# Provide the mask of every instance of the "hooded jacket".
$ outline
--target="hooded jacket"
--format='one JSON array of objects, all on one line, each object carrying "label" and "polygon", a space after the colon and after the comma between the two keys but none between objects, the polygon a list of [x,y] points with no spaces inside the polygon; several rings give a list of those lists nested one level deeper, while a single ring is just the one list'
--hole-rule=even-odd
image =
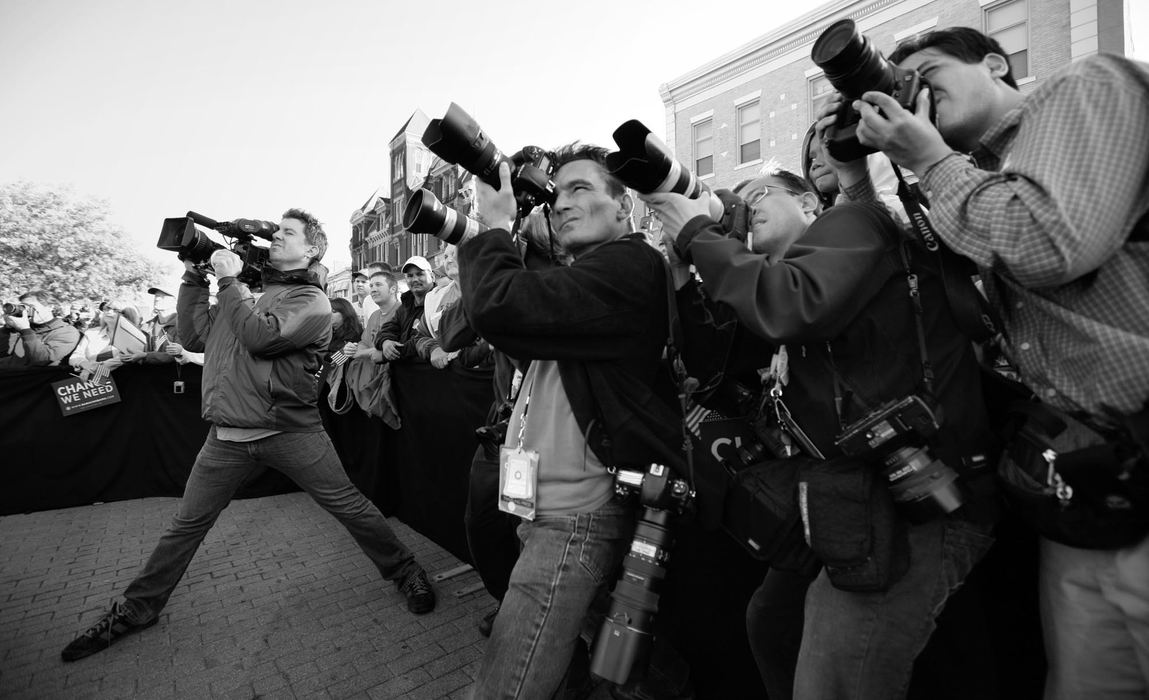
[{"label": "hooded jacket", "polygon": [[187,350],[206,353],[203,377],[202,414],[205,420],[222,427],[261,428],[290,432],[318,432],[324,429],[317,409],[318,385],[317,375],[331,336],[331,306],[314,273],[308,270],[280,271],[265,267],[263,275],[263,294],[257,301],[247,287],[230,277],[221,278],[217,305],[209,307],[206,279],[187,272],[178,294],[178,335]]}]

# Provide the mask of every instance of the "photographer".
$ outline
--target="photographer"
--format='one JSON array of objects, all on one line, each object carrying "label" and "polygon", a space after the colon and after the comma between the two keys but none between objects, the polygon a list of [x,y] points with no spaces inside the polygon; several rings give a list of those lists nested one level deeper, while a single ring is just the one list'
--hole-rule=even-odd
[{"label": "photographer", "polygon": [[552,698],[563,685],[565,672],[586,666],[578,637],[595,602],[604,604],[608,586],[614,581],[634,529],[634,507],[615,499],[613,477],[606,467],[638,467],[655,462],[681,470],[681,417],[675,406],[674,389],[659,360],[667,337],[667,286],[662,258],[638,236],[628,234],[633,202],[624,185],[606,172],[604,148],[571,145],[554,154],[556,199],[549,218],[559,244],[575,258],[571,266],[528,270],[509,233],[517,211],[507,164],[499,165],[500,190],[478,185],[479,212],[492,228],[460,243],[459,260],[463,303],[474,330],[495,347],[513,357],[531,361],[509,423],[500,468],[506,473],[499,499],[507,511],[524,517],[517,531],[524,547],[515,565],[477,677],[474,697]]},{"label": "photographer", "polygon": [[209,529],[244,480],[260,467],[274,468],[292,479],[321,506],[340,521],[387,580],[394,581],[412,613],[421,614],[432,611],[436,598],[421,566],[388,525],[383,515],[351,484],[323,428],[316,404],[318,392],[316,375],[331,335],[332,309],[312,269],[327,249],[326,235],[315,218],[300,209],[288,210],[274,235],[262,276],[264,293],[257,301],[245,284],[236,281],[244,266],[230,250],[215,250],[210,260],[219,282],[218,303],[209,308],[207,280],[189,260],[179,295],[179,337],[194,350],[204,349],[206,360],[203,377],[203,417],[214,425],[191,470],[176,516],[144,567],[109,612],[62,651],[64,661],[73,661],[98,652],[126,635],[153,626]]},{"label": "photographer", "polygon": [[12,307],[10,313],[6,307],[0,334],[0,369],[6,369],[56,365],[60,364],[69,357],[80,341],[81,335],[79,331],[54,316],[51,310],[54,300],[43,290],[31,290],[20,296],[16,305],[4,305]]},{"label": "photographer", "polygon": [[[852,105],[861,115],[858,138],[918,175],[931,207],[931,223],[948,246],[979,264],[987,296],[1003,318],[1005,351],[1026,385],[1067,428],[1052,440],[1061,457],[1087,446],[1108,445],[1133,456],[1116,473],[1111,463],[1096,457],[1081,468],[1077,498],[1055,509],[1060,515],[1092,510],[1092,517],[1037,526],[1042,535],[1041,607],[1049,666],[1046,697],[1110,697],[1113,693],[1149,694],[1149,418],[1149,315],[1149,197],[1149,66],[1106,53],[1084,58],[1049,77],[1028,96],[1018,91],[1005,53],[995,41],[969,28],[947,28],[901,44],[889,58],[900,67],[917,70],[929,83],[912,114],[880,93],[868,92]],[[936,108],[936,126],[928,119],[930,92]],[[851,187],[865,190],[864,177],[851,176]],[[1089,493],[1100,493],[1100,505],[1089,506]],[[1027,468],[1015,459],[1002,467]]]},{"label": "photographer", "polygon": [[[815,553],[827,566],[809,586],[795,676],[791,688],[786,657],[764,654],[756,641],[757,660],[772,697],[823,698],[895,698],[905,695],[915,657],[924,648],[944,603],[988,548],[994,515],[988,497],[980,493],[988,480],[962,465],[989,448],[990,438],[981,400],[976,363],[968,342],[952,323],[933,264],[919,245],[907,243],[886,209],[876,204],[839,203],[818,218],[819,198],[803,178],[781,171],[747,186],[744,198],[750,206],[750,246],[732,238],[709,215],[707,201],[668,193],[643,196],[663,221],[664,231],[680,258],[675,273],[686,334],[714,334],[714,320],[735,313],[743,347],[730,353],[767,368],[772,362],[764,345],[788,349],[782,399],[796,423],[827,461],[813,463],[802,472],[804,517]],[[927,451],[966,477],[973,487],[959,510],[909,519],[910,506],[934,505],[935,492],[916,503],[895,502],[880,460],[846,456],[835,437],[864,422],[881,404],[917,395],[939,406],[943,420]],[[772,570],[755,599],[759,607],[773,603],[771,596],[800,599],[801,580],[778,584]],[[685,263],[696,265],[702,285],[690,278]],[[749,619],[752,634],[761,622]]]}]

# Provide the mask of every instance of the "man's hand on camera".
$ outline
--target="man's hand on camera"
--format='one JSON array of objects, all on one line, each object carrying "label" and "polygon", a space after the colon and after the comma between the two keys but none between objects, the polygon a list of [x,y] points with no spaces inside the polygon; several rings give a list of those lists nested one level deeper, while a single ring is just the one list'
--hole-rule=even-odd
[{"label": "man's hand on camera", "polygon": [[881,150],[895,163],[911,170],[919,177],[923,177],[929,168],[953,152],[930,119],[930,91],[926,88],[920,91],[916,104],[916,111],[912,113],[906,110],[892,97],[882,92],[870,91],[863,94],[861,99],[854,102],[853,106],[859,113],[861,119],[857,129],[857,136],[861,143]]},{"label": "man's hand on camera", "polygon": [[512,229],[517,212],[517,206],[511,184],[509,163],[504,162],[499,165],[500,189],[496,191],[488,185],[475,177],[477,207],[481,223],[493,229],[498,228],[508,231]]},{"label": "man's hand on camera", "polygon": [[5,325],[14,330],[22,330],[30,328],[30,312],[26,312],[24,316],[4,316]]},{"label": "man's hand on camera", "polygon": [[663,236],[670,236],[670,240],[675,240],[687,222],[698,216],[706,216],[712,219],[710,208],[711,197],[706,194],[696,199],[689,199],[683,195],[672,193],[656,193],[640,194],[639,198],[646,203],[654,210],[662,224]]},{"label": "man's hand on camera", "polygon": [[815,124],[815,138],[821,143],[820,159],[837,174],[840,188],[845,189],[865,179],[868,173],[868,167],[866,158],[860,158],[853,161],[840,161],[832,157],[828,150],[826,142],[826,129],[834,125],[837,120],[837,113],[844,99],[836,91],[831,98],[823,105],[816,116],[817,120]]},{"label": "man's hand on camera", "polygon": [[211,257],[211,264],[217,278],[221,279],[225,277],[234,277],[238,275],[242,269],[242,262],[236,254],[228,250],[221,249],[214,252]]},{"label": "man's hand on camera", "polygon": [[401,349],[403,348],[403,344],[393,340],[384,340],[381,348],[384,359],[390,361],[398,359],[401,355]]}]

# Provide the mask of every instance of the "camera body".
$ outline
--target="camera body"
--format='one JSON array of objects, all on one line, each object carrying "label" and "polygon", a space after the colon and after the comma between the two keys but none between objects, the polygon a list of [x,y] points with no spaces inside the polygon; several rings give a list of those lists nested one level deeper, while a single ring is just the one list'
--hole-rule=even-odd
[{"label": "camera body", "polygon": [[952,468],[930,453],[928,443],[940,430],[941,414],[915,394],[885,403],[868,415],[848,426],[835,439],[835,443],[844,454],[879,462],[895,502],[912,522],[925,522],[935,517],[953,512],[964,503],[964,497],[958,484],[958,475]]},{"label": "camera body", "polygon": [[4,302],[2,307],[3,315],[13,317],[22,317],[24,314],[24,304]]},{"label": "camera body", "polygon": [[658,609],[659,593],[674,540],[668,524],[671,516],[684,510],[694,495],[686,481],[673,477],[669,468],[659,464],[650,464],[646,471],[620,469],[615,472],[615,493],[624,496],[638,494],[644,512],[637,523],[629,551],[623,562],[623,569],[612,593],[610,610],[599,631],[594,645],[591,666],[592,673],[616,684],[625,683],[636,665],[648,663],[652,634],[652,625]]},{"label": "camera body", "polygon": [[512,186],[518,207],[519,216],[523,217],[540,204],[553,204],[555,200],[555,185],[551,179],[554,170],[552,154],[536,146],[526,146],[509,158],[496,146],[473,118],[460,107],[452,102],[443,118],[430,120],[421,140],[433,153],[448,163],[459,165],[493,188],[500,189],[499,164],[506,162],[510,165]]},{"label": "camera body", "polygon": [[[855,160],[877,151],[858,142],[856,132],[859,117],[850,104],[868,91],[878,91],[890,95],[904,108],[912,112],[921,89],[928,86],[917,71],[903,69],[887,61],[867,37],[861,34],[852,20],[844,19],[829,26],[816,40],[811,53],[812,61],[822,69],[828,81],[845,98],[837,113],[835,124],[826,130],[826,148],[832,157],[841,161]],[[935,118],[931,101],[931,121]]]},{"label": "camera body", "polygon": [[[185,217],[169,218],[164,220],[157,246],[161,249],[176,252],[179,259],[191,261],[201,271],[210,271],[210,257],[216,250],[229,249],[241,259],[243,267],[236,279],[256,289],[261,285],[262,271],[269,261],[269,249],[255,244],[254,239],[259,238],[269,241],[279,228],[277,224],[266,221],[250,219],[237,219],[233,221],[219,222],[189,210]],[[212,240],[197,228],[196,224],[213,229],[234,240],[229,247]]]}]

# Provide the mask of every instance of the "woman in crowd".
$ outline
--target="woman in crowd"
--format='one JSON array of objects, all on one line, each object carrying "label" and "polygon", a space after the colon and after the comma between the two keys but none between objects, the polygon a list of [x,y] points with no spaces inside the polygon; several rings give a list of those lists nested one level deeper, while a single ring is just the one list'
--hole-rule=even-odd
[{"label": "woman in crowd", "polygon": [[109,370],[119,366],[123,361],[120,350],[112,345],[112,337],[117,319],[124,318],[135,326],[139,326],[140,316],[135,307],[122,301],[111,301],[104,304],[92,327],[85,331],[79,345],[69,358],[69,364],[75,368],[94,371],[100,363],[104,363]]}]

